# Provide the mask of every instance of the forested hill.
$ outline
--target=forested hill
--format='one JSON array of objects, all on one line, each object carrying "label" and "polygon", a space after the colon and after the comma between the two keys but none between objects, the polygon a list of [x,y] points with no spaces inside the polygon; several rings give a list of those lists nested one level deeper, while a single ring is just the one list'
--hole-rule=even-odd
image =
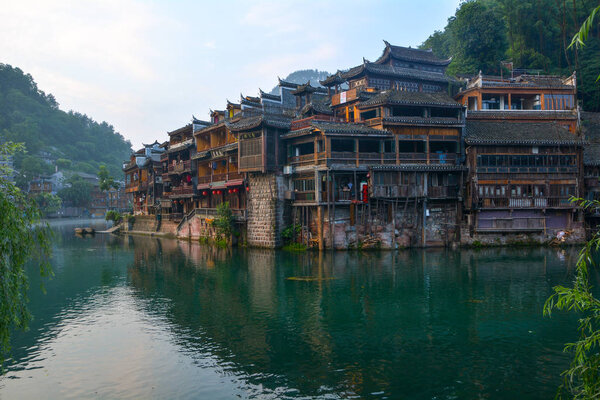
[{"label": "forested hill", "polygon": [[46,94],[38,88],[32,76],[17,68],[4,64],[0,64],[0,140],[6,140],[25,143],[27,150],[27,156],[15,157],[15,167],[19,169],[21,163],[34,160],[38,155],[43,155],[46,164],[53,164],[56,160],[60,160],[59,165],[71,170],[95,174],[102,163],[108,167],[112,175],[119,179],[122,175],[121,168],[123,161],[131,155],[131,143],[127,141],[106,122],[99,123],[84,115],[72,111],[66,112],[59,109],[59,105],[51,94]]},{"label": "forested hill", "polygon": [[[312,86],[320,86],[319,81],[324,79],[328,77],[330,73],[326,71],[321,71],[314,69],[308,69],[304,70],[298,70],[291,73],[286,77],[281,79],[289,82],[299,84],[304,84],[310,80]],[[278,89],[276,85],[271,91],[272,94],[279,94]]]},{"label": "forested hill", "polygon": [[600,30],[597,22],[594,26],[584,49],[577,51],[568,48],[571,39],[593,8],[598,6],[598,1],[580,0],[567,1],[561,0],[472,0],[461,3],[454,16],[450,17],[444,30],[435,32],[423,43],[422,48],[432,48],[435,54],[442,58],[454,57],[447,71],[449,75],[464,74],[477,74],[480,70],[485,74],[500,74],[500,60],[512,61],[515,68],[535,70],[545,73],[568,75],[573,71],[577,71],[579,98],[587,111],[600,111],[600,85],[595,81],[600,73]]}]

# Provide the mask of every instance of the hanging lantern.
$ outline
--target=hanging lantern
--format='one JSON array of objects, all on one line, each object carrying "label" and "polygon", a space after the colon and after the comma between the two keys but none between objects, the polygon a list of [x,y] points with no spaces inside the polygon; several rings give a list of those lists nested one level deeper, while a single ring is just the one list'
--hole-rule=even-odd
[{"label": "hanging lantern", "polygon": [[246,189],[247,192],[251,191],[250,190],[249,186],[247,186]]},{"label": "hanging lantern", "polygon": [[207,191],[203,191],[202,194],[204,196],[205,196],[209,193]]},{"label": "hanging lantern", "polygon": [[235,187],[233,190],[234,193],[237,193],[238,191],[237,187],[236,189]]},{"label": "hanging lantern", "polygon": [[228,193],[231,194],[232,192],[231,188],[230,190],[229,188]]}]

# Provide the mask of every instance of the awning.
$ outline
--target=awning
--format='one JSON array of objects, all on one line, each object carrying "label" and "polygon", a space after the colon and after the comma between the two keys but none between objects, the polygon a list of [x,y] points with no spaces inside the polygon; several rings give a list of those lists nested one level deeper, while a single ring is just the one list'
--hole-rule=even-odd
[{"label": "awning", "polygon": [[211,189],[221,189],[226,188],[226,181],[220,181],[218,182],[213,182],[211,185]]},{"label": "awning", "polygon": [[244,181],[244,179],[236,179],[234,180],[230,180],[226,182],[226,186],[229,187],[238,186],[243,185]]},{"label": "awning", "polygon": [[202,190],[202,189],[206,189],[210,188],[210,183],[207,183],[203,184],[198,184],[197,189]]}]

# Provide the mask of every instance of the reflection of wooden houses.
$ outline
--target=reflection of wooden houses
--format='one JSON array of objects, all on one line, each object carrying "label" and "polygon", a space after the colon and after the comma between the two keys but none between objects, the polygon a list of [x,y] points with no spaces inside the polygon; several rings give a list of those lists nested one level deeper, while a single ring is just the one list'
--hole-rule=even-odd
[{"label": "reflection of wooden houses", "polygon": [[193,133],[193,124],[190,124],[168,133],[169,137],[169,142],[166,149],[161,158],[163,172],[162,176],[163,186],[163,199],[161,202],[162,212],[169,215],[172,219],[181,219],[182,216],[194,209],[194,197],[196,193],[196,171],[192,166],[192,158],[196,152]]},{"label": "reflection of wooden houses", "polygon": [[569,201],[572,196],[579,197],[582,193],[582,186],[579,179],[582,162],[583,140],[555,122],[533,123],[518,122],[506,123],[483,121],[467,121],[465,140],[469,174],[467,182],[465,205],[471,233],[500,232],[534,232],[548,234],[558,230],[578,228],[579,218],[576,206]]}]

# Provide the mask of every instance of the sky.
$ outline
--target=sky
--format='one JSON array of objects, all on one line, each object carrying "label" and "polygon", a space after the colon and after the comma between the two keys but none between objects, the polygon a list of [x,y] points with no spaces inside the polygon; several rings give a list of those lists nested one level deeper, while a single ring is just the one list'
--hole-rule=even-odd
[{"label": "sky", "polygon": [[240,94],[257,96],[259,88],[268,92],[276,85],[278,76],[284,78],[291,72],[301,69],[317,69],[333,72],[360,64],[363,57],[372,61],[379,57],[384,47],[384,39],[392,44],[417,47],[435,30],[442,30],[459,5],[460,0],[320,1],[167,1],[113,0],[93,1],[71,0],[34,1],[30,0],[0,0],[0,62],[20,68],[33,76],[41,90],[54,95],[64,111],[73,110],[110,124],[138,149],[144,143],[167,140],[167,133],[189,123],[193,115],[201,119],[208,119],[209,109],[224,109],[227,99],[238,103]]}]

